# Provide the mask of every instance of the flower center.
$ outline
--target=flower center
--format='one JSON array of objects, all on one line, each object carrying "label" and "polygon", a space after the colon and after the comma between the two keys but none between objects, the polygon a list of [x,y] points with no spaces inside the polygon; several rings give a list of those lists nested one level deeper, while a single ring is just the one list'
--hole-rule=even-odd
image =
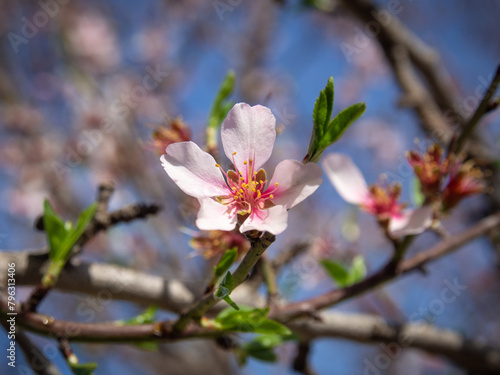
[{"label": "flower center", "polygon": [[277,190],[279,183],[275,183],[274,186],[267,186],[267,179],[265,169],[254,170],[254,163],[252,159],[244,161],[244,171],[239,171],[234,160],[235,151],[233,154],[233,164],[236,170],[230,170],[226,173],[217,163],[215,166],[220,169],[226,178],[226,183],[228,187],[230,194],[216,197],[217,201],[222,204],[231,206],[231,208],[236,210],[239,215],[249,215],[252,211],[265,209],[274,206],[271,201],[274,197],[273,193]]},{"label": "flower center", "polygon": [[400,215],[405,205],[398,202],[400,197],[401,188],[399,184],[389,185],[391,184],[381,184],[377,185],[372,185],[369,190],[369,196],[366,203],[361,206],[369,213],[377,216],[382,219],[388,219],[388,218]]}]

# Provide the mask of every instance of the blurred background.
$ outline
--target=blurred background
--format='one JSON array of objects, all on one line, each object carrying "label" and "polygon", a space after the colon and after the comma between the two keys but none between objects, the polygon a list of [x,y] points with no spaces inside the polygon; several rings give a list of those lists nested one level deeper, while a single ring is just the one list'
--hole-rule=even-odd
[{"label": "blurred background", "polygon": [[[331,75],[335,80],[335,113],[354,102],[367,102],[367,111],[330,151],[348,153],[360,167],[368,182],[376,182],[382,173],[403,184],[403,200],[410,201],[411,172],[404,158],[405,151],[416,147],[414,138],[427,139],[412,111],[397,106],[401,93],[375,37],[367,35],[363,25],[347,11],[335,8],[336,1],[320,1],[325,13],[297,1],[254,0],[120,1],[0,1],[0,249],[17,250],[45,247],[45,235],[33,229],[34,220],[41,214],[43,199],[48,198],[63,217],[72,219],[95,199],[97,184],[113,180],[116,187],[110,209],[139,201],[157,203],[164,208],[159,216],[117,227],[91,241],[81,256],[85,260],[120,264],[142,271],[184,281],[198,294],[211,261],[195,254],[189,245],[197,207],[174,185],[163,170],[150,139],[154,128],[179,117],[190,127],[192,139],[202,145],[207,120],[218,88],[229,69],[236,72],[236,90],[231,99],[270,107],[277,119],[280,131],[267,171],[285,158],[303,160],[311,133],[313,103]],[[477,240],[430,266],[428,276],[414,274],[378,291],[337,306],[337,310],[373,313],[401,323],[426,310],[448,281],[457,278],[468,289],[434,319],[434,323],[500,346],[500,296],[498,258],[487,240]],[[332,283],[319,266],[303,259],[327,257],[344,258],[364,254],[370,271],[378,268],[389,255],[390,247],[373,218],[345,204],[326,179],[317,192],[290,213],[289,228],[269,250],[270,258],[299,241],[314,241],[313,252],[295,260],[281,275],[285,295],[295,301],[332,289]],[[498,23],[500,4],[492,0],[478,3],[462,0],[447,2],[400,0],[397,15],[416,35],[438,51],[462,97],[457,104],[465,116],[473,111],[499,61]],[[74,344],[75,351],[82,361],[98,361],[97,374],[161,374],[205,374],[289,374],[296,347],[288,344],[279,349],[280,364],[269,364],[252,360],[240,369],[233,357],[211,343],[201,342],[162,345],[158,354],[124,346]],[[367,360],[372,361],[383,348],[379,345],[362,345],[343,340],[318,340],[312,348],[311,364],[319,374],[362,374]],[[464,373],[446,361],[421,352],[407,350],[383,374],[460,374]],[[54,292],[41,304],[41,311],[65,320],[85,320],[75,307],[90,296]],[[451,232],[458,232],[480,218],[491,208],[482,196],[466,200],[444,224]],[[115,301],[95,310],[94,322],[131,318],[142,309],[130,303]],[[499,112],[489,115],[479,126],[497,156],[500,148]],[[436,235],[426,234],[411,249],[415,253],[436,242]],[[301,275],[292,286],[284,283],[287,271]],[[50,340],[33,335],[35,342],[46,345]],[[377,1],[383,9],[395,1]],[[18,299],[27,297],[27,290],[19,290]],[[64,361],[58,354],[55,362],[64,368]],[[2,348],[8,343],[5,334],[1,335]]]}]

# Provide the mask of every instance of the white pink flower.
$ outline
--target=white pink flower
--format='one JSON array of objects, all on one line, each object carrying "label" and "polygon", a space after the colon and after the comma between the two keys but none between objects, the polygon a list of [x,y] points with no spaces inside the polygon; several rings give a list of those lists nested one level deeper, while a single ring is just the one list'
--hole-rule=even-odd
[{"label": "white pink flower", "polygon": [[400,189],[399,185],[385,185],[387,186],[376,185],[368,186],[361,172],[349,157],[345,155],[333,153],[328,155],[323,158],[322,164],[326,174],[340,195],[345,201],[359,206],[368,213],[375,215],[386,228],[390,235],[394,237],[417,234],[422,232],[428,228],[432,223],[433,215],[433,211],[430,206],[426,206],[416,209],[405,209],[406,205],[399,203],[400,193]]},{"label": "white pink flower", "polygon": [[278,164],[272,179],[268,181],[265,170],[259,168],[271,157],[276,135],[276,120],[268,108],[258,105],[252,107],[245,103],[238,103],[231,109],[221,127],[222,144],[226,155],[233,163],[234,169],[226,172],[219,166],[211,155],[203,151],[194,142],[180,142],[169,145],[166,149],[166,154],[161,157],[162,164],[167,173],[172,179],[185,193],[198,199],[201,206],[195,223],[201,230],[232,230],[239,223],[241,233],[253,230],[266,231],[276,235],[284,231],[287,226],[288,210],[312,194],[320,186],[322,172],[320,167],[313,163],[304,164],[295,160],[284,160]]}]

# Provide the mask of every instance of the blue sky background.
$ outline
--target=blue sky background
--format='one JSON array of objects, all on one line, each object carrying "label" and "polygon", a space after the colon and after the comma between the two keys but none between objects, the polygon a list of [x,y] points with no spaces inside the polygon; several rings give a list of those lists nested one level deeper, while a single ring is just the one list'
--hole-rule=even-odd
[{"label": "blue sky background", "polygon": [[[370,182],[375,182],[381,173],[396,175],[404,151],[414,147],[414,137],[426,138],[410,110],[396,107],[400,91],[374,40],[354,56],[356,63],[349,62],[340,47],[343,42],[353,43],[358,23],[349,18],[325,16],[302,8],[294,0],[282,8],[260,4],[260,11],[273,7],[272,26],[258,70],[271,89],[259,91],[253,103],[268,105],[284,125],[284,132],[279,136],[270,167],[283,158],[302,159],[308,144],[314,100],[331,75],[336,83],[334,113],[355,102],[365,102],[368,110],[334,147],[335,151],[350,154]],[[86,71],[87,78],[104,98],[111,79],[124,75],[141,79],[147,66],[160,64],[179,76],[180,84],[158,93],[157,99],[165,102],[164,110],[173,116],[180,115],[191,126],[195,141],[202,141],[204,127],[218,86],[229,68],[237,73],[237,90],[233,97],[236,102],[245,98],[241,84],[245,61],[240,48],[243,42],[253,49],[251,36],[256,33],[247,22],[254,10],[247,4],[238,5],[221,20],[211,4],[203,5],[193,0],[192,11],[166,1],[133,1],[81,2],[74,0],[71,6],[103,15],[115,31],[120,61],[104,72]],[[9,32],[22,33],[23,17],[29,17],[40,10],[39,5],[24,3],[11,6],[11,13],[1,36],[3,62],[18,93],[16,100],[39,110],[44,116],[42,131],[57,135],[53,140],[66,142],[81,131],[76,104],[87,93],[74,74],[75,63],[62,48],[60,41],[63,10],[15,54],[7,36]],[[497,37],[500,8],[495,1],[481,1],[481,6],[465,1],[402,1],[400,17],[412,31],[437,50],[464,98],[470,95],[489,77],[499,63],[500,45]],[[398,307],[399,315],[389,317],[404,320],[439,296],[444,281],[458,278],[470,288],[435,319],[437,325],[498,342],[498,326],[491,332],[477,315],[494,295],[498,297],[498,287],[477,285],[478,276],[494,272],[495,256],[485,241],[479,240],[466,246],[460,252],[432,264],[430,276],[411,275],[384,289]],[[325,234],[339,237],[339,226],[351,211],[326,180],[315,195],[290,216],[290,228],[278,241],[270,255],[294,241]],[[373,361],[380,349],[375,345],[361,345],[341,340],[320,340],[313,345],[312,364],[319,374],[363,374],[365,358]],[[165,245],[146,224],[135,223],[127,227],[114,229],[108,242],[119,241],[123,234],[140,233],[165,261],[177,257],[187,264],[181,278],[202,277],[203,259],[186,260],[188,236],[171,228],[169,240],[175,247],[175,254],[164,253]],[[7,203],[0,210],[0,248],[19,249],[44,246],[44,236],[32,231],[33,216],[16,214]],[[360,213],[360,226],[370,237],[362,236],[352,247],[365,255],[370,269],[374,271],[386,258],[388,248],[370,216]],[[66,183],[74,193],[81,208],[93,200],[95,188],[93,164],[89,163],[74,169]],[[460,374],[449,364],[411,352],[390,368],[396,373],[410,363],[421,369],[423,374]],[[120,357],[120,352],[112,350],[113,355],[99,358],[97,374],[118,373],[127,375],[141,373],[141,369]],[[0,161],[0,192],[5,198],[8,190],[21,188],[23,169]],[[118,188],[121,192],[111,206],[154,198],[137,185],[123,178]],[[138,138],[147,139],[151,130],[147,123],[159,123],[164,113],[158,109],[149,111],[146,107],[136,117],[133,125]],[[470,220],[459,212],[478,212],[484,207],[484,200],[472,197],[448,222],[454,232],[466,227]],[[140,37],[145,30],[156,30],[167,47],[152,58],[145,57]],[[81,298],[55,293],[53,303],[42,305],[44,313],[72,317],[68,302]],[[382,292],[377,292],[375,297],[363,297],[363,303],[348,302],[335,308],[341,310],[386,313],[377,301]],[[329,289],[331,285],[326,278],[301,284],[293,299],[305,298]],[[291,373],[285,365],[269,365],[251,360],[242,371],[246,374]],[[156,179],[142,182],[167,190],[173,187],[153,154],[147,154]],[[498,114],[491,114],[480,127],[498,150],[500,131]],[[138,312],[137,308],[126,302],[113,302],[107,320],[125,318]],[[127,254],[116,250],[105,256],[90,252],[83,257],[134,265]],[[93,361],[99,348],[87,351],[85,345],[74,345],[82,361]],[[391,134],[378,148],[374,124],[379,124]],[[437,241],[432,235],[425,235],[416,243],[414,252]],[[12,130],[1,126],[0,142],[5,145],[12,139]],[[410,199],[410,178],[402,177],[405,201]],[[303,214],[312,211],[318,218],[304,224]],[[176,215],[169,211],[161,217],[169,224],[174,222]],[[59,83],[53,87],[46,87],[47,76]],[[279,113],[291,113],[291,119],[280,118]],[[5,334],[0,334],[1,347],[6,345]],[[384,148],[396,150],[384,157]],[[55,363],[65,366],[58,354]],[[1,101],[0,110],[11,104]],[[25,361],[18,351],[19,364]],[[36,339],[41,343],[50,343],[45,339]]]}]

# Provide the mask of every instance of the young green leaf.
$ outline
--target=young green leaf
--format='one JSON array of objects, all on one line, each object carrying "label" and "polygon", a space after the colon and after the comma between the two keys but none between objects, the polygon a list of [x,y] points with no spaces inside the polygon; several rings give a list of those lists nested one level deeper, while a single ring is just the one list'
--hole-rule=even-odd
[{"label": "young green leaf", "polygon": [[63,260],[68,260],[71,250],[83,233],[89,223],[92,219],[97,209],[97,205],[98,204],[94,203],[84,210],[80,216],[77,223],[76,228],[69,230],[66,237],[59,255]]},{"label": "young green leaf", "polygon": [[155,305],[151,305],[151,306],[147,308],[144,312],[130,319],[123,321],[117,321],[116,324],[125,325],[132,325],[149,324],[154,322],[155,314],[156,316],[157,306]]},{"label": "young green leaf", "polygon": [[322,265],[336,283],[341,287],[343,287],[347,285],[349,278],[349,272],[345,269],[343,265],[334,261],[325,259],[321,261]]},{"label": "young green leaf", "polygon": [[364,112],[367,106],[363,103],[357,103],[350,106],[341,111],[328,125],[326,129],[324,137],[320,145],[321,148],[325,149],[338,140],[352,123],[358,119]]},{"label": "young green leaf", "polygon": [[351,285],[360,281],[364,279],[366,275],[367,271],[363,256],[356,256],[353,260],[350,267],[349,272],[348,285]]},{"label": "young green leaf", "polygon": [[418,178],[414,177],[412,180],[411,193],[411,198],[412,202],[415,207],[421,207],[425,201],[425,197],[423,193],[422,193],[420,180]]},{"label": "young green leaf", "polygon": [[214,277],[218,279],[220,277],[226,273],[237,258],[237,248],[235,247],[231,249],[226,251],[219,262],[214,268]]},{"label": "young green leaf", "polygon": [[239,311],[227,309],[220,313],[215,319],[215,321],[222,330],[237,332],[250,332],[268,334],[288,335],[292,333],[287,327],[266,317],[269,312],[268,308],[264,309],[245,307],[247,306],[241,306]]},{"label": "young green leaf", "polygon": [[97,204],[94,203],[84,210],[80,216],[76,228],[69,222],[63,222],[63,220],[56,215],[47,199],[44,203],[44,214],[43,218],[44,222],[44,226],[48,239],[50,249],[49,252],[49,258],[53,261],[67,261],[72,248],[81,236],[89,223],[92,219],[97,209]]},{"label": "young green leaf", "polygon": [[232,93],[234,88],[235,80],[235,74],[233,71],[229,71],[226,76],[224,80],[219,88],[215,101],[213,105],[208,124],[208,128],[217,130],[220,125],[226,116],[233,103],[227,101],[227,99]]},{"label": "young green leaf", "polygon": [[95,363],[87,363],[83,364],[70,364],[71,371],[72,371],[74,375],[93,375],[93,371],[97,368],[97,364]]},{"label": "young green leaf", "polygon": [[347,269],[341,264],[337,262],[330,260],[322,260],[321,263],[335,282],[337,283],[339,287],[345,287],[351,285],[360,281],[366,276],[366,266],[364,262],[364,258],[361,256],[356,256],[353,260],[350,267]]},{"label": "young green leaf", "polygon": [[240,310],[239,306],[229,297],[229,295],[223,298],[224,301],[234,309],[236,310]]},{"label": "young green leaf", "polygon": [[284,337],[280,335],[270,334],[264,334],[262,335],[256,336],[253,340],[243,344],[241,348],[245,355],[246,356],[250,356],[257,359],[268,362],[276,362],[276,355],[274,349],[279,346],[285,341],[289,339],[288,337]]},{"label": "young green leaf", "polygon": [[214,295],[215,298],[219,299],[223,299],[232,307],[237,310],[239,310],[239,307],[233,302],[229,296],[232,291],[234,288],[234,281],[233,277],[229,271],[228,270],[225,276]]},{"label": "young green leaf", "polygon": [[319,162],[321,156],[325,149],[338,140],[349,126],[363,114],[365,107],[365,103],[358,103],[350,106],[341,111],[334,119],[330,121],[333,109],[334,99],[334,82],[332,77],[330,77],[326,86],[320,93],[315,103],[313,114],[313,130],[307,153],[304,162]]},{"label": "young green leaf", "polygon": [[49,245],[49,258],[52,260],[57,259],[63,243],[67,236],[67,232],[64,221],[54,212],[48,200],[44,200],[44,213],[43,217],[44,229],[45,230]]}]

